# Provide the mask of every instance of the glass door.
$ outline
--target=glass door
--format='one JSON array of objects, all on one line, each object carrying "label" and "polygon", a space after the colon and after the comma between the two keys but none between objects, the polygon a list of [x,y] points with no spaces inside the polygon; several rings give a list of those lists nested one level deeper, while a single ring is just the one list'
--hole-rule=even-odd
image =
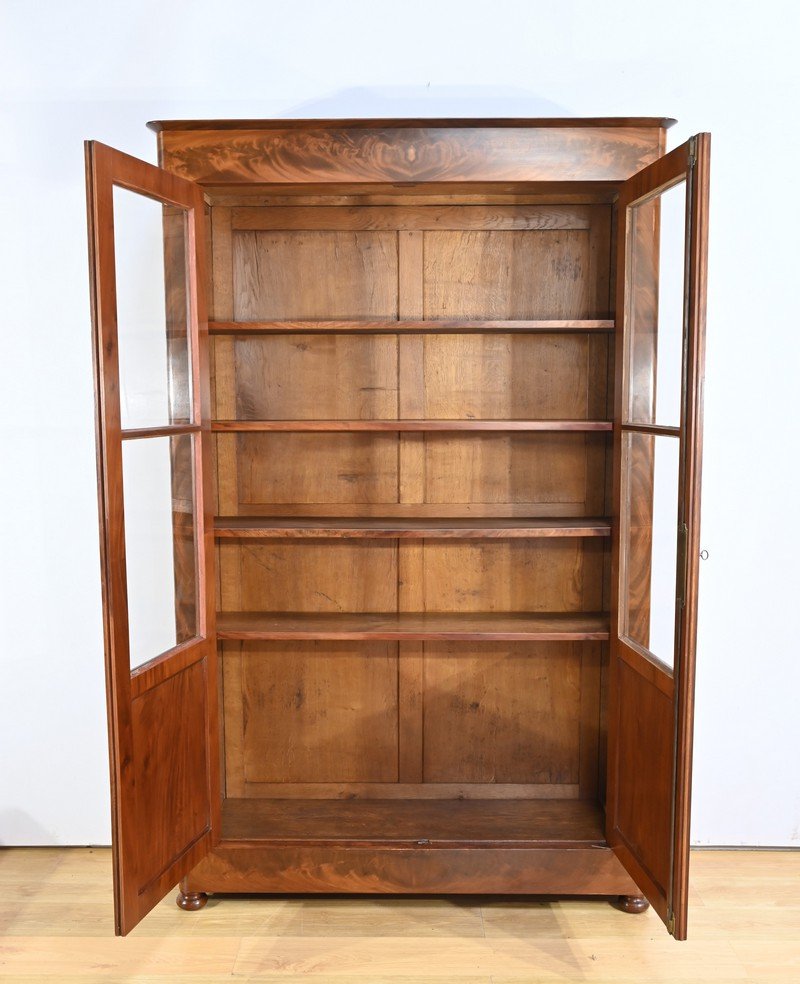
[{"label": "glass door", "polygon": [[608,840],[675,937],[686,938],[690,788],[699,539],[699,518],[709,137],[703,133],[635,175],[623,186],[618,205],[619,254],[618,271],[617,400],[615,418],[615,520],[609,722]]},{"label": "glass door", "polygon": [[98,457],[111,770],[116,922],[117,933],[126,934],[209,850],[218,827],[219,783],[213,581],[213,518],[208,473],[210,431],[207,392],[207,330],[202,293],[204,204],[200,187],[92,141],[86,145],[89,228],[97,400]]}]

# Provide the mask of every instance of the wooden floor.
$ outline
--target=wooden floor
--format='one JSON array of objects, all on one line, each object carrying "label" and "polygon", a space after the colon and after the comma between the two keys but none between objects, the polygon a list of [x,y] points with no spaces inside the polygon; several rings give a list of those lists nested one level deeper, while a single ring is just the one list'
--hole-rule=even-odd
[{"label": "wooden floor", "polygon": [[550,902],[501,899],[215,898],[199,913],[179,912],[170,895],[127,940],[112,936],[110,853],[105,849],[7,849],[0,852],[0,979],[5,984],[24,981],[187,982],[198,984],[221,980],[294,982],[312,980],[320,984],[359,982],[490,984],[537,984],[547,982],[672,982],[800,982],[800,852],[695,851],[693,855],[690,941],[679,945],[669,938],[653,912],[638,916],[622,914],[603,902],[572,901]]}]

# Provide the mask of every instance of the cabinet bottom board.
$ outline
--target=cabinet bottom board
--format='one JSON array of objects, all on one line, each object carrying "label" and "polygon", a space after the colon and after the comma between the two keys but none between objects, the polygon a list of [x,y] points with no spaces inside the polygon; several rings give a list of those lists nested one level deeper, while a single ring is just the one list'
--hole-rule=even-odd
[{"label": "cabinet bottom board", "polygon": [[568,799],[538,800],[326,800],[228,799],[223,804],[222,841],[191,873],[183,885],[186,892],[292,894],[433,894],[636,895],[639,890],[604,839],[602,808],[596,802]]}]

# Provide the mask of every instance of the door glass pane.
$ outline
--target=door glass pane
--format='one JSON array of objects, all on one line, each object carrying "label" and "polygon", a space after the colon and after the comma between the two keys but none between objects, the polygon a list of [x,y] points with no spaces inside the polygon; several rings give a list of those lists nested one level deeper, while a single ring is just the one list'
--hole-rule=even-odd
[{"label": "door glass pane", "polygon": [[628,250],[629,271],[628,326],[629,333],[627,415],[626,422],[679,426],[681,409],[684,288],[686,182],[681,181],[656,197],[631,207]]},{"label": "door glass pane", "polygon": [[113,193],[121,419],[123,429],[166,425],[172,423],[189,423],[192,403],[189,343],[186,211],[115,186]]},{"label": "door glass pane", "polygon": [[670,668],[674,667],[676,611],[680,440],[673,436],[656,436],[626,431],[623,435],[623,489],[625,494],[621,534],[622,570],[620,634],[626,641],[647,652]]},{"label": "door glass pane", "polygon": [[196,524],[193,463],[193,434],[123,441],[123,480],[129,633],[131,669],[198,635],[197,612],[197,583]]}]

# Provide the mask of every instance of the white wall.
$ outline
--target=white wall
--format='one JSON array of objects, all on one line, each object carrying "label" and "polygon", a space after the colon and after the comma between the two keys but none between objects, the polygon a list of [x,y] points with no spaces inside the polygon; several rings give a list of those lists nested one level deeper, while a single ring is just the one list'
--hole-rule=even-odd
[{"label": "white wall", "polygon": [[670,134],[671,146],[702,128],[714,133],[703,542],[711,557],[702,566],[696,742],[694,840],[703,844],[800,844],[800,656],[796,633],[798,465],[798,200],[794,173],[800,154],[796,121],[798,8],[794,2],[632,2],[413,0],[166,2],[83,2],[2,0],[0,7],[2,270],[2,402],[0,722],[0,844],[104,843],[109,837],[82,146],[89,136],[153,161],[156,140],[143,126],[148,118],[388,115],[673,115],[680,121]]}]

